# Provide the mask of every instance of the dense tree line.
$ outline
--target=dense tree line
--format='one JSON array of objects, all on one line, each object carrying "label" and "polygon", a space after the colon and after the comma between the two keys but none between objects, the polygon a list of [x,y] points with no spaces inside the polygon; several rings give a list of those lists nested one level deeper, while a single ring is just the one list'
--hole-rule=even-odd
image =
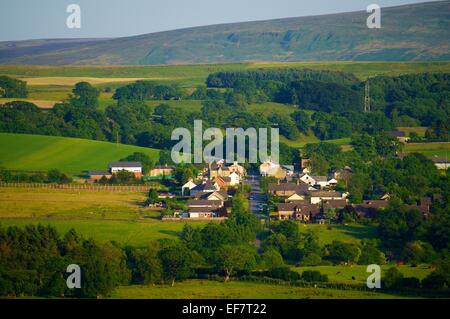
[{"label": "dense tree line", "polygon": [[[212,87],[223,87],[231,89],[242,97],[241,105],[247,102],[261,102],[270,101],[297,105],[303,109],[308,109],[326,113],[336,113],[328,123],[339,123],[343,128],[336,128],[331,125],[324,129],[327,125],[322,122],[315,125],[314,130],[321,139],[328,138],[323,132],[328,131],[330,136],[347,137],[351,135],[350,126],[353,132],[365,131],[371,133],[389,129],[399,126],[431,126],[428,136],[434,139],[448,139],[446,123],[450,122],[450,108],[449,101],[450,93],[449,74],[419,74],[391,77],[381,76],[369,79],[371,96],[371,107],[372,113],[362,115],[365,84],[360,82],[354,77],[344,73],[326,71],[294,70],[257,70],[238,72],[222,72],[211,74],[207,80],[207,86]],[[301,127],[306,124],[302,122]]]},{"label": "dense tree line", "polygon": [[27,91],[26,82],[6,76],[0,76],[0,98],[26,98],[28,93]]},{"label": "dense tree line", "polygon": [[180,88],[175,85],[169,85],[161,84],[150,81],[143,81],[141,80],[134,83],[119,88],[114,92],[113,98],[117,100],[136,100],[140,101],[151,100],[160,100],[181,99],[185,94]]},{"label": "dense tree line", "polygon": [[[100,244],[92,240],[84,239],[72,229],[61,238],[54,228],[40,225],[36,226],[30,225],[22,229],[17,227],[0,228],[0,296],[24,296],[84,297],[93,298],[110,293],[117,285],[129,283],[131,273],[126,266],[126,255],[115,243]],[[82,284],[80,289],[69,289],[66,284],[67,268],[69,264],[78,264],[82,270]]]}]

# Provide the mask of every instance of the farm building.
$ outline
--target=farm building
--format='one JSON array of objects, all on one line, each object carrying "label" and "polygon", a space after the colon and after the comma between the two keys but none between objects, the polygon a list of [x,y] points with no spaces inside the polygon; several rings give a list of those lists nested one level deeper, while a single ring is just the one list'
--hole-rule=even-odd
[{"label": "farm building", "polygon": [[142,166],[141,162],[113,162],[109,164],[109,169],[111,174],[117,173],[123,171],[134,173],[134,174],[136,178],[140,178],[142,175]]}]

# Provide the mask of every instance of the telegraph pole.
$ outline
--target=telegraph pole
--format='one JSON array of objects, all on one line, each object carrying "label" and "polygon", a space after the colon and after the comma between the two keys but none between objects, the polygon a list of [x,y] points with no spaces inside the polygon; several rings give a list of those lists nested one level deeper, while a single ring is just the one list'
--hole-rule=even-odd
[{"label": "telegraph pole", "polygon": [[369,112],[371,111],[370,98],[370,91],[369,78],[368,78],[365,84],[365,90],[364,107],[364,112]]}]

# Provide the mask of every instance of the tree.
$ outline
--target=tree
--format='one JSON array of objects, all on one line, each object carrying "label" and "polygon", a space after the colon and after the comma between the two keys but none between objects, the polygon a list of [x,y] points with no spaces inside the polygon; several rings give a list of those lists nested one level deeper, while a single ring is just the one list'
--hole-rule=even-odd
[{"label": "tree", "polygon": [[158,196],[158,192],[154,189],[150,189],[152,190],[149,190],[147,202],[149,204],[153,204],[157,203],[159,199]]},{"label": "tree", "polygon": [[335,262],[335,263],[346,262],[346,263],[357,262],[361,254],[361,250],[356,244],[350,243],[346,243],[334,240],[331,244],[325,245],[328,252],[327,258]]},{"label": "tree", "polygon": [[224,275],[224,281],[227,282],[232,275],[238,270],[245,270],[249,271],[253,269],[256,263],[255,254],[254,250],[251,247],[242,245],[224,245],[218,249],[215,258],[215,265],[218,270],[223,271]]},{"label": "tree", "polygon": [[386,258],[383,252],[382,252],[378,249],[377,248],[374,243],[363,241],[361,249],[361,255],[358,261],[359,264],[364,265],[375,264],[382,265],[380,264],[385,264],[386,260]]},{"label": "tree", "polygon": [[84,107],[94,109],[98,108],[98,103],[99,91],[87,82],[81,82],[77,83],[72,91],[72,95],[70,98],[70,103],[75,106]]},{"label": "tree", "polygon": [[395,287],[399,280],[403,279],[403,274],[396,268],[395,267],[391,267],[384,274],[382,283],[383,287],[387,289],[391,289]]},{"label": "tree", "polygon": [[301,132],[306,134],[307,133],[309,129],[311,124],[311,120],[309,115],[306,111],[302,110],[298,110],[293,113],[292,113],[291,117],[294,119],[297,129]]},{"label": "tree", "polygon": [[145,284],[154,283],[158,282],[162,277],[162,265],[158,255],[160,248],[158,242],[154,242],[150,244],[144,249],[133,251],[133,257],[135,261],[135,266],[139,277]]},{"label": "tree", "polygon": [[263,266],[263,267],[268,268],[276,267],[280,267],[284,265],[284,262],[282,257],[278,250],[274,248],[270,247],[269,248],[265,250],[261,256],[261,262]]},{"label": "tree", "polygon": [[0,76],[0,98],[26,98],[28,93],[27,91],[26,82],[6,76]]},{"label": "tree", "polygon": [[161,261],[164,279],[171,282],[172,286],[175,284],[175,280],[182,280],[188,278],[193,272],[193,263],[194,261],[192,253],[183,245],[179,244],[175,244],[162,248],[159,252],[159,257]]},{"label": "tree", "polygon": [[136,161],[142,163],[143,173],[146,174],[150,171],[149,170],[153,168],[154,164],[154,162],[148,155],[141,152],[134,152],[134,153],[124,158],[120,159],[120,161]]}]

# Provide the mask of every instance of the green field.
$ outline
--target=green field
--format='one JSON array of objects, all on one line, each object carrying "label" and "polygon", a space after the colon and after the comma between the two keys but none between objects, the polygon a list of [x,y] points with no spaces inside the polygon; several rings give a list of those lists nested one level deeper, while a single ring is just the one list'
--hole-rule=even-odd
[{"label": "green field", "polygon": [[340,71],[352,73],[362,79],[379,75],[398,75],[412,73],[437,72],[450,72],[450,62],[354,62],[338,61],[336,62],[257,62],[241,63],[207,64],[164,65],[132,66],[41,66],[19,65],[0,65],[0,74],[9,75],[22,78],[39,77],[45,78],[50,77],[75,77],[108,78],[151,78],[169,81],[179,81],[196,85],[202,83],[210,73],[221,71],[227,71],[250,70],[268,68],[278,68],[311,69]]},{"label": "green field", "polygon": [[[41,224],[54,226],[60,234],[63,234],[72,228],[82,235],[86,238],[92,238],[102,242],[109,241],[115,241],[122,245],[128,245],[136,247],[145,247],[151,241],[166,238],[176,239],[185,224],[182,222],[170,222],[152,221],[146,222],[95,220],[59,220],[37,219],[0,219],[0,223],[3,227],[14,226],[23,227],[30,224]],[[201,226],[206,222],[195,222],[194,225]]]},{"label": "green field", "polygon": [[106,169],[109,162],[118,160],[135,152],[142,152],[147,154],[156,161],[159,155],[159,150],[128,145],[74,138],[20,134],[16,134],[0,133],[0,166],[12,170],[39,171],[46,171],[50,169],[59,169],[60,171],[72,174],[78,174],[83,171],[97,169]]},{"label": "green field", "polygon": [[[348,284],[361,284],[361,286],[365,285],[368,274],[366,271],[367,266],[363,265],[353,265],[349,266],[322,266],[298,267],[292,269],[300,273],[306,270],[312,270],[319,271],[323,274],[327,275],[330,282]],[[396,265],[381,265],[381,276],[383,276],[383,272],[387,271],[390,267],[395,267],[406,277],[415,277],[421,280],[427,276],[432,270],[428,265],[421,265],[414,267],[406,265],[397,266]]]},{"label": "green field", "polygon": [[50,219],[85,219],[118,220],[134,221],[159,216],[159,212],[154,211],[144,208],[143,204],[147,196],[144,192],[124,192],[81,190],[57,189],[35,188],[31,189],[25,188],[0,187],[0,200],[2,204],[0,207],[0,218],[27,218]]},{"label": "green field", "polygon": [[399,298],[399,296],[388,294],[368,291],[348,290],[343,290],[316,288],[306,288],[294,287],[286,285],[277,285],[261,283],[233,281],[226,283],[216,281],[198,280],[189,280],[182,282],[176,282],[173,287],[168,285],[147,286],[137,285],[120,287],[113,292],[110,298],[151,299],[184,299],[188,298],[193,299],[227,299],[231,298],[236,299],[323,299],[340,298],[344,299],[373,298]]},{"label": "green field", "polygon": [[403,152],[408,153],[416,152],[424,154],[426,156],[431,157],[435,156],[442,157],[450,157],[450,142],[432,142],[428,143],[407,143],[403,151]]},{"label": "green field", "polygon": [[363,239],[370,239],[376,237],[376,228],[372,226],[366,226],[358,224],[346,225],[331,225],[309,224],[299,224],[300,232],[303,233],[307,233],[308,231],[312,231],[318,236],[320,244],[326,244],[330,243],[334,240],[357,243]]}]

